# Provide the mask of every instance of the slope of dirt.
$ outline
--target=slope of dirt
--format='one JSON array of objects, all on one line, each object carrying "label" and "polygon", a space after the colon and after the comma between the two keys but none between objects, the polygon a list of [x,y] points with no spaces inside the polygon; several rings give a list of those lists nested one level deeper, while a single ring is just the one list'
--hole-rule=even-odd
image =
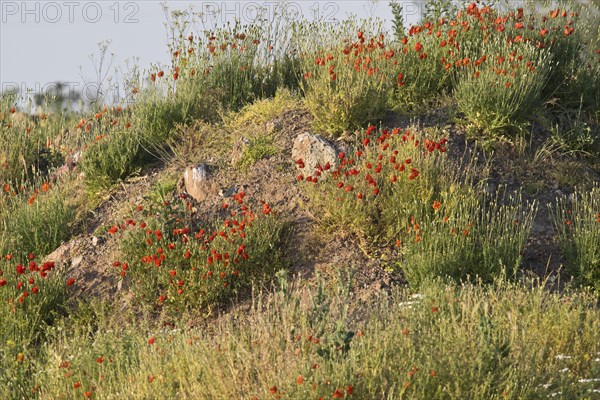
[{"label": "slope of dirt", "polygon": [[[357,238],[328,235],[319,229],[307,211],[304,197],[297,184],[291,152],[293,140],[302,132],[310,131],[310,115],[304,110],[292,110],[271,121],[280,128],[275,132],[277,154],[258,161],[247,169],[232,166],[228,159],[216,164],[211,178],[221,190],[212,194],[202,203],[191,201],[201,218],[208,220],[218,213],[223,203],[227,201],[226,194],[243,190],[251,199],[267,202],[291,227],[285,250],[291,265],[291,274],[310,277],[316,274],[330,274],[338,268],[354,267],[357,299],[365,299],[394,285],[404,283],[398,272],[388,272],[385,254],[368,254]],[[451,150],[449,156],[457,161],[470,152],[476,152],[482,166],[489,165],[490,169],[486,184],[490,191],[504,184],[511,191],[522,187],[525,201],[538,201],[539,209],[523,258],[523,266],[526,273],[541,276],[557,273],[565,262],[554,239],[552,226],[547,206],[559,193],[570,193],[573,188],[568,182],[557,178],[556,172],[566,158],[557,154],[543,157],[536,156],[548,137],[540,133],[525,154],[521,154],[511,145],[499,145],[489,164],[490,154],[484,152],[465,136],[460,127],[451,122],[447,111],[441,109],[424,116],[418,120],[390,115],[383,122],[384,126],[406,128],[416,123],[423,127],[437,127],[448,135]],[[112,264],[119,256],[117,239],[106,232],[106,228],[115,223],[121,223],[148,195],[153,185],[167,175],[183,176],[183,171],[171,166],[167,168],[148,171],[140,177],[133,178],[117,186],[94,211],[84,233],[72,239],[47,257],[66,266],[68,275],[75,278],[79,287],[77,295],[82,298],[93,296],[112,298],[123,289],[123,282]],[[600,182],[599,170],[585,161],[569,158],[569,162],[580,168],[586,179],[576,179],[576,183]],[[172,197],[178,197],[180,193],[173,193]]]}]

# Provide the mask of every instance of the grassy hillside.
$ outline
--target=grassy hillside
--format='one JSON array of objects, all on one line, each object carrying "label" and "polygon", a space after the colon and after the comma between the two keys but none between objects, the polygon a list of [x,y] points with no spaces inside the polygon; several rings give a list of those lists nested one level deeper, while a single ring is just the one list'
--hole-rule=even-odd
[{"label": "grassy hillside", "polygon": [[[329,399],[600,399],[600,41],[596,3],[534,9],[502,9],[475,3],[455,9],[438,2],[418,25],[403,29],[398,6],[392,7],[396,33],[382,32],[379,21],[350,19],[334,25],[317,22],[290,23],[281,15],[263,26],[228,25],[213,32],[192,32],[191,15],[175,11],[171,16],[171,67],[133,75],[122,105],[101,106],[84,114],[46,111],[33,116],[18,110],[15,95],[2,94],[0,109],[0,393],[1,399]],[[296,138],[307,131],[327,139],[336,153],[330,163],[316,165],[291,156]],[[183,177],[187,166],[207,165],[202,197],[190,194]]]}]

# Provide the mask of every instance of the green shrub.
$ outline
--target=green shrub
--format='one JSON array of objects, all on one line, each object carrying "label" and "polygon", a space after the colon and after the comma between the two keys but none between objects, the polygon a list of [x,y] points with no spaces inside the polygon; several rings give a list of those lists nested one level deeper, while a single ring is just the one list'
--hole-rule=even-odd
[{"label": "green shrub", "polygon": [[[4,236],[4,246],[0,248],[0,252],[12,252],[21,255],[31,252],[38,256],[45,256],[55,249],[65,240],[71,236],[70,226],[75,216],[75,211],[67,201],[68,182],[53,184],[39,182],[39,186],[30,189],[11,199],[6,208],[0,211],[0,237]],[[0,246],[3,240],[0,238]]]},{"label": "green shrub", "polygon": [[166,202],[158,208],[152,206],[142,221],[127,220],[121,227],[114,225],[108,232],[113,235],[125,230],[122,245],[123,258],[115,263],[116,271],[127,278],[138,301],[151,309],[162,310],[172,316],[187,310],[209,309],[251,283],[263,281],[285,265],[277,246],[281,242],[283,226],[271,212],[269,206],[264,202],[260,216],[254,213],[243,201],[244,192],[233,195],[232,203],[223,206],[223,220],[200,229],[186,214],[186,201],[179,205]]},{"label": "green shrub", "polygon": [[[545,85],[549,67],[549,57],[547,53],[536,48],[532,45],[514,43],[509,46],[505,46],[500,39],[490,41],[488,46],[484,47],[483,55],[476,59],[481,62],[477,67],[475,63],[469,64],[459,73],[454,93],[459,109],[476,128],[489,133],[494,133],[523,121],[542,108],[542,91]],[[476,58],[473,54],[471,60]]]},{"label": "green shrub", "polygon": [[461,188],[452,193],[442,193],[438,211],[428,215],[415,232],[415,243],[407,247],[400,265],[411,286],[418,287],[424,282],[436,276],[449,277],[459,280],[468,277],[479,277],[482,281],[490,282],[497,278],[516,278],[521,264],[521,255],[530,233],[537,209],[536,203],[523,205],[519,192],[514,196],[481,197],[469,189]]},{"label": "green shrub", "polygon": [[[447,56],[447,49],[444,44],[446,35],[441,36],[441,32],[446,32],[446,28],[436,23],[430,24],[431,30],[420,27],[412,27],[408,37],[404,36],[399,41],[394,70],[395,86],[390,101],[391,108],[400,111],[420,112],[419,107],[425,104],[431,104],[450,89],[452,72],[443,61]],[[432,34],[434,28],[439,32],[440,36]]]},{"label": "green shrub", "polygon": [[136,162],[140,153],[140,139],[136,131],[122,130],[118,131],[116,130],[109,135],[89,145],[82,158],[80,165],[81,170],[85,173],[85,177],[87,185],[92,188],[104,188],[109,186],[120,180],[129,176],[137,170]]},{"label": "green shrub", "polygon": [[[328,33],[334,38],[339,38],[329,47],[325,46],[317,49],[310,48],[305,51],[301,59],[301,66],[304,73],[301,87],[305,97],[305,102],[314,119],[312,124],[318,131],[334,137],[350,132],[382,116],[387,108],[387,100],[392,78],[391,68],[393,53],[388,52],[383,43],[383,35],[366,36],[375,29],[367,26],[361,27],[351,21],[338,29],[329,28]],[[352,35],[358,35],[357,39],[352,39],[342,36],[348,30],[353,31]]]},{"label": "green shrub", "polygon": [[0,326],[0,361],[3,366],[0,370],[0,397],[7,399],[30,398],[34,384],[31,378],[36,370],[39,353],[38,349],[47,327],[63,312],[67,297],[67,286],[61,272],[54,270],[54,263],[40,263],[39,258],[14,256],[9,252],[0,258],[0,318],[2,322]]},{"label": "green shrub", "polygon": [[600,241],[600,188],[596,186],[587,192],[576,190],[571,199],[564,195],[557,198],[555,205],[549,205],[558,240],[567,260],[567,271],[579,284],[593,288],[600,294],[600,249],[598,245]]},{"label": "green shrub", "polygon": [[244,148],[242,156],[239,162],[240,167],[245,169],[251,166],[260,160],[274,155],[278,153],[278,149],[274,145],[274,137],[267,135],[260,135],[249,139],[249,144]]}]

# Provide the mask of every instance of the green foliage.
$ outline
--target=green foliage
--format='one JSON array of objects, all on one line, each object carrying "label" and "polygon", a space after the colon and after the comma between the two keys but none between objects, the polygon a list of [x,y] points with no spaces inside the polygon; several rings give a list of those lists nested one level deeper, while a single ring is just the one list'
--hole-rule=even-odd
[{"label": "green foliage", "polygon": [[514,44],[506,47],[497,41],[490,41],[490,45],[483,48],[482,56],[471,54],[471,59],[483,60],[479,66],[472,64],[459,73],[454,93],[459,109],[476,128],[489,133],[497,132],[514,125],[525,120],[542,107],[542,91],[544,87],[549,69],[549,60],[548,55],[529,44]]},{"label": "green foliage", "polygon": [[587,192],[576,190],[571,199],[564,195],[557,198],[555,205],[548,205],[551,211],[556,234],[560,245],[567,259],[567,271],[579,284],[593,288],[600,294],[600,249],[598,245],[600,241],[600,188],[596,186]]},{"label": "green foliage", "polygon": [[239,164],[241,168],[248,168],[260,160],[274,155],[278,153],[277,149],[274,145],[274,137],[267,135],[260,135],[249,139],[249,142],[244,149]]},{"label": "green foliage", "polygon": [[0,259],[0,318],[2,322],[0,326],[0,361],[3,366],[0,370],[0,397],[7,399],[15,399],[28,398],[34,386],[31,379],[36,369],[39,355],[37,347],[43,338],[47,328],[63,312],[67,297],[67,286],[61,272],[55,271],[53,263],[42,263],[37,259],[15,256],[10,258],[3,255]]},{"label": "green foliage", "polygon": [[109,187],[116,182],[129,176],[138,170],[136,165],[140,152],[140,139],[135,131],[124,130],[113,132],[108,136],[92,143],[83,155],[80,165],[81,170],[85,173],[85,177],[88,187],[97,189]]},{"label": "green foliage", "polygon": [[[257,297],[251,308],[243,313],[219,318],[209,330],[200,328],[167,330],[145,324],[115,323],[101,327],[92,335],[65,322],[65,329],[58,331],[48,345],[48,351],[54,358],[43,366],[46,373],[34,377],[41,398],[57,398],[67,393],[75,398],[90,390],[96,398],[110,398],[126,392],[132,398],[171,398],[181,395],[219,399],[268,397],[283,393],[293,398],[344,396],[363,399],[388,398],[444,399],[545,398],[561,391],[565,398],[583,398],[597,385],[592,379],[600,374],[600,366],[595,359],[599,351],[598,310],[588,306],[593,299],[588,294],[569,292],[563,295],[546,291],[541,283],[501,284],[492,289],[476,285],[445,285],[438,281],[425,285],[420,293],[395,288],[389,296],[376,296],[364,308],[349,309],[351,283],[317,280],[315,288],[288,283],[270,295]],[[97,318],[102,321],[114,319],[107,314]]]},{"label": "green foliage", "polygon": [[476,161],[472,159],[461,165],[453,165],[446,159],[446,139],[405,132],[382,130],[379,137],[374,127],[370,127],[355,157],[343,157],[339,168],[326,171],[324,167],[302,177],[313,215],[319,215],[322,223],[333,231],[354,233],[376,246],[395,244],[398,249],[397,262],[411,286],[417,287],[430,278],[440,276],[459,280],[477,276],[486,281],[501,277],[515,278],[521,263],[521,254],[531,229],[536,210],[535,203],[523,206],[520,195],[481,196],[472,186],[476,176]]},{"label": "green foliage", "polygon": [[449,277],[459,280],[468,277],[477,277],[486,282],[490,282],[498,278],[516,278],[521,265],[521,255],[530,233],[537,209],[536,203],[523,206],[520,192],[513,196],[489,196],[482,198],[469,189],[461,188],[441,195],[440,207],[436,212],[425,217],[416,234],[419,238],[417,243],[407,247],[401,266],[411,286],[417,287],[434,276]]},{"label": "green foliage", "polygon": [[174,204],[164,200],[136,217],[146,218],[136,222],[130,219],[119,229],[117,224],[107,231],[112,235],[124,230],[121,248],[124,258],[115,264],[117,272],[130,281],[137,300],[151,310],[162,311],[169,315],[176,315],[189,310],[209,309],[229,298],[237,291],[255,281],[260,282],[271,277],[274,272],[284,266],[278,246],[282,238],[283,224],[270,214],[270,208],[265,203],[260,217],[253,213],[242,201],[244,193],[234,195],[232,204],[223,209],[223,219],[200,228],[187,212],[186,203]]},{"label": "green foliage", "polygon": [[11,252],[21,255],[31,252],[38,256],[45,256],[58,247],[62,242],[70,237],[71,233],[70,227],[76,214],[67,200],[68,184],[63,183],[63,187],[54,187],[47,183],[43,185],[39,181],[39,186],[29,188],[16,197],[12,198],[5,208],[0,210],[0,252]]},{"label": "green foliage", "polygon": [[392,18],[393,29],[394,35],[397,41],[399,41],[403,38],[405,33],[404,27],[403,8],[401,4],[395,1],[391,1],[389,4],[392,13],[393,19]]},{"label": "green foliage", "polygon": [[[392,80],[390,67],[392,63],[382,42],[384,37],[377,34],[377,26],[360,25],[351,19],[339,27],[320,26],[324,31],[321,35],[336,39],[332,45],[319,48],[308,48],[303,54],[301,64],[304,75],[301,85],[307,107],[313,116],[313,125],[315,129],[331,137],[335,137],[351,132],[380,117],[385,113],[387,106],[388,89]],[[342,36],[351,32],[352,36]]]}]

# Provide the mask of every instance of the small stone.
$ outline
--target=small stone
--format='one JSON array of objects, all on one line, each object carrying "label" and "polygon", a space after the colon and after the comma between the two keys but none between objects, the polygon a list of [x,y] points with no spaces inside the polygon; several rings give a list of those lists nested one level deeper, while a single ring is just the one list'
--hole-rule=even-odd
[{"label": "small stone", "polygon": [[333,171],[337,169],[339,160],[338,156],[339,152],[335,145],[318,135],[314,135],[305,132],[298,135],[294,141],[292,151],[292,158],[294,162],[302,160],[305,166],[304,170],[307,174],[312,173],[315,168],[319,165],[323,167],[328,163]]},{"label": "small stone", "polygon": [[211,196],[217,194],[219,190],[218,186],[215,182],[211,180],[211,175],[209,166],[205,164],[198,164],[198,165],[187,167],[183,177],[185,190],[188,194],[198,202],[202,202]]}]

